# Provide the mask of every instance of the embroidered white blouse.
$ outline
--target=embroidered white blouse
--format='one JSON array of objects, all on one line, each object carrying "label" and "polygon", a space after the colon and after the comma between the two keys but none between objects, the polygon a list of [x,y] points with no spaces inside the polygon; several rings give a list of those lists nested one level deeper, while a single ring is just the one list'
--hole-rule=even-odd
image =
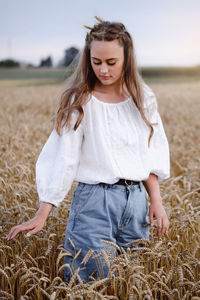
[{"label": "embroidered white blouse", "polygon": [[131,97],[119,103],[112,103],[104,102],[98,99],[91,94],[88,101],[84,107],[84,118],[75,132],[73,128],[79,114],[77,110],[73,112],[71,120],[70,127],[63,128],[61,136],[53,129],[38,158],[36,165],[36,181],[39,201],[51,203],[57,208],[69,191],[73,182],[82,182],[92,184],[96,184],[102,182],[113,184],[121,178],[139,181],[143,181],[148,178],[150,173],[157,174],[159,182],[170,177],[170,161],[169,146],[157,105],[157,101],[154,93],[148,85],[143,84],[145,97],[144,106],[145,115],[149,121],[157,123],[154,127],[154,132],[148,149],[148,140],[150,129],[145,123],[141,117],[140,113]]}]

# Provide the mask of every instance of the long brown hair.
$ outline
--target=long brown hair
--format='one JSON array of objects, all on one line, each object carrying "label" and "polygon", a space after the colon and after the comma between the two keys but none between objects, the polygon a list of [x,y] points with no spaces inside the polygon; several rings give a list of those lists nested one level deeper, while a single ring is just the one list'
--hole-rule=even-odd
[{"label": "long brown hair", "polygon": [[[153,134],[153,126],[147,119],[144,113],[143,107],[144,95],[142,85],[143,81],[139,73],[137,68],[133,42],[131,36],[122,23],[104,21],[97,17],[96,18],[99,22],[92,27],[84,26],[90,30],[90,32],[86,34],[85,43],[78,65],[68,82],[68,86],[61,95],[61,98],[56,117],[56,130],[59,135],[61,134],[61,125],[66,126],[70,124],[71,115],[74,110],[78,110],[79,114],[78,118],[74,126],[74,130],[76,130],[82,121],[84,114],[83,106],[86,102],[89,95],[93,90],[97,79],[92,68],[90,60],[90,47],[93,40],[104,41],[112,41],[117,39],[124,49],[124,64],[121,81],[121,85],[125,86],[135,104],[140,112],[142,118],[146,124],[146,125],[150,127],[150,134],[148,140],[148,147],[150,144],[150,140]],[[73,102],[71,101],[74,96]]]}]

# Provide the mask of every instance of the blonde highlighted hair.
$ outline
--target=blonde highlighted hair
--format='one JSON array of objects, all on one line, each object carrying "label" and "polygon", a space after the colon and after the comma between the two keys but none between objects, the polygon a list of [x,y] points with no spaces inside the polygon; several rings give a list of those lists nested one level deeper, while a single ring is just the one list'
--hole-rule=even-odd
[{"label": "blonde highlighted hair", "polygon": [[[62,126],[68,126],[70,123],[71,115],[75,109],[79,111],[79,115],[73,129],[76,130],[82,121],[84,114],[83,106],[86,104],[89,94],[93,91],[97,79],[92,68],[90,58],[90,47],[93,40],[102,41],[112,41],[117,39],[120,45],[123,46],[124,52],[124,64],[121,81],[121,87],[125,86],[128,92],[138,109],[143,120],[150,129],[150,132],[148,140],[148,146],[150,145],[150,141],[153,134],[153,126],[147,119],[144,113],[143,107],[144,95],[142,85],[143,81],[138,71],[134,50],[133,42],[131,36],[122,23],[118,22],[114,22],[104,21],[96,16],[97,21],[99,22],[92,27],[84,26],[91,31],[86,34],[85,43],[79,62],[74,72],[68,82],[68,86],[62,93],[58,110],[56,115],[55,126],[57,132],[60,136]],[[72,102],[72,97],[74,97]]]}]

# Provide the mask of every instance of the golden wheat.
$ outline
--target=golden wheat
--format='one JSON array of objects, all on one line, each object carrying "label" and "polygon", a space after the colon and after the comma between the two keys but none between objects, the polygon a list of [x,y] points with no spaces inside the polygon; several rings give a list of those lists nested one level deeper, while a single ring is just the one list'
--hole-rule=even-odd
[{"label": "golden wheat", "polygon": [[[200,299],[200,209],[199,201],[200,189],[200,126],[199,119],[200,103],[199,99],[200,89],[200,82],[196,81],[188,83],[151,84],[158,98],[158,107],[163,121],[170,146],[171,160],[171,177],[160,184],[161,193],[170,221],[169,233],[161,238],[155,235],[155,228],[151,228],[151,235],[150,240],[143,240],[132,241],[126,245],[126,251],[113,242],[102,240],[105,244],[104,248],[96,253],[91,248],[82,260],[82,265],[86,267],[89,259],[96,259],[99,276],[97,280],[90,274],[91,283],[84,283],[79,274],[80,268],[76,269],[64,264],[65,255],[72,256],[75,261],[82,249],[76,249],[72,240],[68,240],[76,251],[74,256],[64,249],[65,230],[70,210],[72,193],[76,185],[74,184],[59,209],[54,208],[49,217],[44,228],[35,236],[28,238],[24,233],[20,233],[14,240],[7,241],[6,236],[12,226],[28,220],[34,216],[39,204],[35,181],[35,162],[51,130],[53,125],[50,121],[54,113],[61,86],[57,85],[29,86],[21,82],[1,84],[0,97],[1,108],[0,115],[0,210],[1,217],[0,236],[0,299],[70,299],[130,299],[170,299],[195,300]],[[72,275],[70,283],[64,282],[64,267],[69,268]],[[109,269],[108,277],[104,278],[103,268],[105,264]],[[107,288],[110,285],[114,295],[107,295]]]}]

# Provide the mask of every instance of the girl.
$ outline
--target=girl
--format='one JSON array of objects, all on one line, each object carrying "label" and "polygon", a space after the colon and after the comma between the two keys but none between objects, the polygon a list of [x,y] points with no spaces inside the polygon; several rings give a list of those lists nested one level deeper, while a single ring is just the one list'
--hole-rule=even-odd
[{"label": "girl", "polygon": [[[85,44],[80,61],[69,86],[63,93],[57,114],[55,126],[40,154],[36,164],[36,182],[40,203],[40,207],[34,218],[20,225],[13,227],[8,235],[8,239],[12,239],[20,232],[28,230],[27,236],[31,236],[42,229],[53,206],[58,207],[70,189],[73,181],[79,182],[73,193],[69,217],[66,230],[65,247],[72,254],[81,249],[76,261],[82,280],[89,281],[91,273],[97,278],[97,271],[96,260],[91,257],[85,265],[82,261],[89,249],[99,253],[105,245],[104,240],[110,241],[126,249],[131,241],[143,238],[149,239],[149,214],[151,227],[156,217],[157,232],[166,233],[170,224],[162,203],[159,186],[159,182],[169,177],[169,148],[167,139],[157,107],[157,102],[153,91],[144,83],[137,70],[132,38],[122,23],[104,21],[96,17],[99,22],[92,28],[86,27],[90,29],[86,36]],[[70,268],[65,268],[65,280],[69,282],[71,274]],[[65,263],[72,267],[72,256],[65,256]],[[151,200],[148,215],[148,204],[146,190]],[[116,250],[110,246],[107,250]],[[107,271],[105,266],[105,277]]]}]

